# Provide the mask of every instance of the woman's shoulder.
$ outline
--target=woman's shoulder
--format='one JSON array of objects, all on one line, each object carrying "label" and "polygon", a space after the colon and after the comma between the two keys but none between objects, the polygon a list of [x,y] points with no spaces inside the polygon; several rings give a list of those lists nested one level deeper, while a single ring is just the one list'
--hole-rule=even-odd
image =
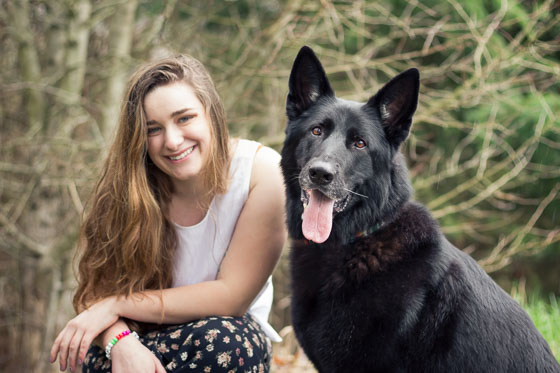
[{"label": "woman's shoulder", "polygon": [[280,155],[277,151],[270,147],[253,140],[238,138],[234,138],[230,140],[230,146],[232,157],[241,153],[253,158],[253,166],[264,164],[265,165],[274,165],[279,164],[280,159]]},{"label": "woman's shoulder", "polygon": [[272,148],[267,146],[261,145],[258,149],[256,153],[254,162],[257,163],[257,162],[261,163],[270,164],[278,166],[281,158],[280,154]]},{"label": "woman's shoulder", "polygon": [[253,161],[251,181],[251,188],[255,186],[258,183],[276,183],[282,186],[283,184],[280,168],[280,164],[281,156],[277,151],[270,147],[264,145],[260,145],[255,154]]}]

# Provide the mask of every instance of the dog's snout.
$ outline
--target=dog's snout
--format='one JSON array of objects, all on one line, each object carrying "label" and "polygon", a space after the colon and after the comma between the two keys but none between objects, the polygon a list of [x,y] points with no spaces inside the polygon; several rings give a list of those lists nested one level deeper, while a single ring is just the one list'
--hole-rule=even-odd
[{"label": "dog's snout", "polygon": [[328,163],[320,162],[310,167],[309,172],[309,176],[312,182],[318,185],[328,185],[333,181],[334,177],[334,170],[333,166]]}]

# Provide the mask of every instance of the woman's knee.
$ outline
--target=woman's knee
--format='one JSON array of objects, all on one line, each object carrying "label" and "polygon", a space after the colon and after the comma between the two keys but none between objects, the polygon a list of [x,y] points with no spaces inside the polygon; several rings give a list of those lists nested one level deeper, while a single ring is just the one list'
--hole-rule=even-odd
[{"label": "woman's knee", "polygon": [[214,367],[222,369],[237,367],[267,367],[270,360],[270,344],[258,326],[251,317],[210,317],[185,325],[182,331],[184,337],[181,349],[175,361],[180,360],[194,368]]},{"label": "woman's knee", "polygon": [[247,320],[242,317],[209,317],[192,323],[191,337],[193,345],[203,347],[207,350],[209,345],[227,347],[234,350],[237,348],[253,348],[253,346],[261,347],[261,342],[258,337],[258,331]]}]

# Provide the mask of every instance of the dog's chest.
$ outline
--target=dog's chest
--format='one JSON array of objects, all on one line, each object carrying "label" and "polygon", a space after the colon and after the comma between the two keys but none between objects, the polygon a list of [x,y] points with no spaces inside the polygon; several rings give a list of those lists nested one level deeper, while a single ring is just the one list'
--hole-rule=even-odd
[{"label": "dog's chest", "polygon": [[390,265],[400,262],[405,256],[406,250],[397,237],[389,240],[373,236],[357,240],[347,245],[325,245],[321,246],[303,241],[295,242],[292,252],[292,267],[295,276],[300,277],[300,281],[315,284],[318,288],[313,290],[335,291],[346,287],[359,288],[363,286],[369,286],[371,281],[377,276],[382,275]]},{"label": "dog's chest", "polygon": [[[399,273],[403,270],[400,265],[403,255],[395,243],[389,244],[385,241],[371,238],[357,242],[351,247],[328,247],[302,243],[295,243],[291,256],[294,303],[300,304],[306,313],[306,318],[317,312],[316,318],[329,318],[328,323],[342,323],[348,326],[363,313],[366,318],[393,318],[403,306],[403,289],[406,285],[406,280],[400,278]],[[388,316],[386,311],[389,305],[396,312]]]},{"label": "dog's chest", "polygon": [[299,339],[303,341],[304,349],[315,355],[319,361],[328,361],[330,366],[350,366],[356,362],[356,354],[370,357],[377,367],[393,364],[397,358],[394,354],[401,342],[401,337],[397,332],[405,318],[408,300],[417,289],[409,283],[411,270],[399,251],[398,239],[390,246],[384,241],[371,238],[356,243],[353,247],[326,248],[311,244],[295,245],[292,252],[293,299],[293,324]]},{"label": "dog's chest", "polygon": [[[294,286],[292,317],[295,331],[306,352],[313,357],[315,363],[328,368],[320,371],[374,371],[373,367],[384,366],[395,359],[392,352],[399,343],[399,337],[393,331],[397,329],[404,308],[402,300],[394,288],[382,289],[376,286],[373,274],[371,280],[358,283],[343,277],[347,274],[347,267],[340,266],[337,273],[332,273],[330,277],[326,271],[322,271],[317,277],[310,276],[309,281]],[[372,365],[370,370],[365,369],[369,365],[362,360],[357,366],[356,356],[366,357]],[[315,274],[317,275],[319,263],[315,262]],[[337,366],[341,369],[330,369]],[[339,288],[340,283],[346,284]]]}]

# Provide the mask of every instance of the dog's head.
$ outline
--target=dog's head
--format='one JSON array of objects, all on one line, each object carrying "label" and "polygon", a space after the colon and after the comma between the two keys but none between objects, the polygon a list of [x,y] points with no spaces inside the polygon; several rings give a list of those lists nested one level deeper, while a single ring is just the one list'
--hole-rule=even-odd
[{"label": "dog's head", "polygon": [[[282,152],[282,166],[287,186],[288,200],[288,213],[301,214],[303,235],[309,240],[319,243],[326,241],[331,233],[334,217],[351,208],[356,212],[361,208],[372,210],[364,214],[371,219],[381,219],[388,209],[396,203],[395,199],[408,199],[410,192],[407,175],[398,151],[400,145],[408,136],[418,99],[419,81],[418,69],[410,69],[400,74],[389,82],[364,104],[336,98],[319,60],[309,47],[302,47],[294,62],[289,81],[289,91],[286,108],[288,119],[286,138]],[[295,206],[297,200],[300,206]]]}]

